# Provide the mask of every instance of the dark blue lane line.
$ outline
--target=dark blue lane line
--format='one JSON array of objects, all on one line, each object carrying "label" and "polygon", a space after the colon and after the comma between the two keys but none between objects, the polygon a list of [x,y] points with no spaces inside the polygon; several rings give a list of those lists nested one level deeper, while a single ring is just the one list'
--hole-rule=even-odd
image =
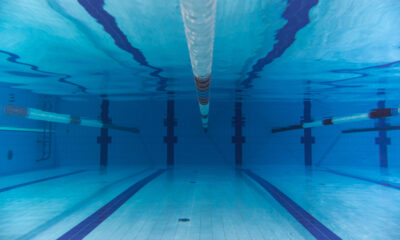
[{"label": "dark blue lane line", "polygon": [[[41,76],[43,77],[47,77],[50,75],[55,75],[60,77],[58,82],[60,82],[74,86],[78,88],[83,92],[86,92],[86,88],[82,86],[72,82],[68,81],[67,79],[71,78],[71,76],[67,74],[57,73],[40,70],[41,69],[37,66],[28,63],[24,63],[17,60],[20,59],[20,56],[14,53],[9,52],[2,50],[0,50],[0,52],[9,56],[6,60],[13,63],[21,65],[30,67],[31,70],[45,75]],[[18,75],[26,77],[37,77],[39,76],[29,75],[29,73],[13,72],[8,71],[8,73],[16,75]]]},{"label": "dark blue lane line", "polygon": [[80,240],[87,236],[91,232],[123,205],[127,201],[143,187],[151,181],[166,171],[165,169],[161,169],[148,176],[137,182],[99,209],[60,237],[59,236],[58,240]]},{"label": "dark blue lane line", "polygon": [[80,5],[86,10],[88,14],[92,16],[99,24],[103,26],[104,31],[108,33],[113,39],[116,46],[132,55],[133,59],[141,65],[149,68],[155,71],[149,74],[159,79],[159,86],[157,90],[164,91],[166,87],[167,78],[160,76],[160,73],[163,71],[162,68],[156,67],[149,64],[144,55],[139,49],[132,46],[128,39],[126,34],[120,29],[114,17],[103,8],[105,4],[104,0],[77,0]]},{"label": "dark blue lane line", "polygon": [[22,240],[33,239],[40,234],[42,234],[49,229],[59,223],[63,221],[68,217],[81,210],[89,206],[93,201],[97,201],[98,199],[103,197],[103,194],[109,191],[117,186],[122,183],[130,180],[131,178],[139,176],[146,172],[150,172],[152,168],[147,168],[129,175],[112,182],[101,188],[95,192],[91,195],[83,199],[75,204],[71,207],[60,213],[56,216],[50,219],[33,229],[27,233],[14,240]]},{"label": "dark blue lane line", "polygon": [[76,83],[70,82],[72,81],[66,80],[72,78],[72,76],[68,75],[63,76],[65,77],[59,78],[59,82],[65,83],[76,87],[79,89],[80,89],[81,92],[85,93],[87,92],[87,88],[83,86]]},{"label": "dark blue lane line", "polygon": [[321,82],[325,84],[331,83],[329,84],[340,82],[358,79],[363,78],[370,76],[370,74],[361,72],[362,71],[374,69],[383,69],[387,68],[400,64],[400,60],[396,61],[384,64],[366,67],[362,68],[354,69],[341,69],[331,70],[330,72],[334,73],[338,73],[355,74],[359,76],[349,77],[351,78],[349,78],[332,81],[331,81]]},{"label": "dark blue lane line", "polygon": [[[103,44],[98,43],[98,41],[97,37],[93,32],[85,23],[69,14],[68,13],[57,1],[51,0],[47,0],[47,3],[52,10],[53,10],[61,16],[69,21],[76,26],[76,28],[80,30],[86,37],[96,49],[102,52],[110,58],[112,59],[120,65],[125,68],[130,68],[130,66],[117,58],[113,56],[112,52],[106,48],[101,45]],[[164,91],[167,87],[167,79],[161,78],[158,83],[157,91]]]},{"label": "dark blue lane line", "polygon": [[45,178],[32,181],[15,185],[3,188],[0,189],[0,193],[3,192],[18,188],[42,182],[56,179],[60,178],[77,174],[88,171],[86,170],[77,170],[79,171],[75,171],[68,173],[63,174],[50,177]]},{"label": "dark blue lane line", "polygon": [[276,187],[264,179],[245,168],[244,172],[251,178],[262,186],[279,204],[283,207],[305,228],[318,240],[337,240],[342,239],[334,233],[305,210]]},{"label": "dark blue lane line", "polygon": [[327,172],[334,174],[351,178],[363,181],[380,185],[391,188],[395,189],[400,190],[400,185],[398,185],[385,181],[371,179],[354,175],[341,172],[335,170],[327,169],[326,170],[322,170],[322,171]]},{"label": "dark blue lane line", "polygon": [[38,78],[44,78],[49,77],[49,75],[41,74],[31,73],[16,71],[4,71],[7,73],[12,75],[25,77]]},{"label": "dark blue lane line", "polygon": [[360,71],[362,71],[374,69],[382,69],[387,68],[400,64],[400,60],[397,61],[391,62],[379,65],[371,66],[362,68],[354,69],[341,69],[331,70],[328,72],[334,73],[338,73],[353,74],[357,76],[355,76],[343,79],[318,82],[316,83],[318,84],[332,87],[329,89],[325,89],[325,91],[334,90],[334,89],[355,88],[360,88],[365,86],[362,84],[353,85],[348,85],[340,84],[340,83],[354,80],[361,79],[371,76],[371,74],[363,72]]},{"label": "dark blue lane line", "polygon": [[131,67],[126,64],[113,56],[111,51],[109,50],[100,43],[99,42],[97,37],[89,27],[83,22],[80,19],[76,18],[68,13],[68,12],[65,8],[61,6],[59,2],[52,0],[47,0],[47,4],[52,10],[71,23],[81,32],[85,35],[85,36],[96,49],[102,52],[107,56],[112,59],[116,62],[123,67],[127,68]]},{"label": "dark blue lane line", "polygon": [[54,73],[49,72],[40,70],[39,67],[36,66],[31,64],[20,62],[17,60],[21,57],[16,54],[2,50],[0,50],[0,54],[1,53],[8,55],[7,61],[17,64],[26,66],[30,67],[30,69],[36,72],[40,72],[40,73],[53,75]]},{"label": "dark blue lane line", "polygon": [[258,60],[256,64],[253,66],[251,71],[247,74],[247,78],[242,82],[242,86],[247,89],[252,87],[252,81],[259,77],[257,73],[261,72],[265,66],[271,63],[276,59],[282,56],[285,51],[292,45],[295,40],[296,33],[310,23],[309,13],[312,8],[318,4],[319,0],[288,0],[287,7],[282,16],[287,22],[277,33],[274,39],[278,41],[274,45],[273,49],[264,57]]}]

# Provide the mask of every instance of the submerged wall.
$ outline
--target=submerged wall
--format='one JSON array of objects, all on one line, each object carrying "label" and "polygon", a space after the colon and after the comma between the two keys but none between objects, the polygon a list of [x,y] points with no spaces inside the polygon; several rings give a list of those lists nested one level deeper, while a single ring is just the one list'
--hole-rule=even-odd
[{"label": "submerged wall", "polygon": [[[50,158],[46,159],[42,159],[43,155],[43,137],[42,133],[38,133],[18,131],[0,131],[0,142],[2,143],[0,146],[0,175],[9,174],[23,171],[50,167],[55,165],[55,145],[53,144],[50,149],[45,149],[45,158],[50,151]],[[6,88],[0,88],[0,100],[3,104],[3,106],[9,104],[20,106],[28,107],[43,108],[43,104],[51,103],[53,108],[57,108],[57,98],[35,94],[34,94],[27,90]],[[1,127],[34,128],[43,129],[43,123],[18,117],[6,116],[2,109],[0,123]]]},{"label": "submerged wall", "polygon": [[[110,130],[109,134],[112,138],[109,148],[108,161],[110,165],[127,164],[156,165],[166,165],[166,145],[163,141],[167,131],[164,122],[167,115],[167,103],[163,101],[138,101],[130,102],[110,101],[109,114],[114,124],[140,128],[140,134]],[[177,122],[175,129],[175,136],[178,136],[178,141],[175,145],[175,164],[233,164],[233,146],[231,142],[232,133],[231,116],[233,109],[232,104],[227,102],[215,103],[213,107],[215,111],[211,111],[210,116],[213,120],[208,133],[204,133],[198,114],[198,105],[196,101],[176,100],[175,105],[175,118]],[[100,147],[96,139],[100,134],[100,129],[84,127],[73,125],[65,125],[57,124],[57,160],[60,165],[95,165],[100,163]],[[60,101],[58,112],[71,114],[92,119],[100,119],[101,107],[101,99],[89,99],[81,102],[77,101]]]},{"label": "submerged wall", "polygon": [[[245,164],[304,164],[304,146],[301,142],[301,138],[304,134],[304,130],[297,130],[272,134],[270,131],[272,127],[281,127],[299,124],[301,115],[303,117],[303,102],[250,102],[244,104],[243,109],[246,119],[246,126],[244,132],[247,140],[244,150]],[[374,127],[377,120],[371,120],[359,122],[315,128],[311,132],[315,139],[315,144],[312,145],[313,153],[313,163],[323,166],[338,165],[379,167],[379,146],[374,142],[379,132],[368,132],[362,133],[342,134],[342,130],[357,128]],[[319,120],[335,116],[344,116],[359,113],[365,113],[377,107],[377,103],[372,101],[370,102],[338,102],[334,103],[312,102],[312,119]],[[400,164],[398,143],[400,142],[400,131],[388,131],[388,137],[391,138],[391,143],[388,147],[388,152],[389,166],[399,166]],[[399,125],[400,121],[399,117],[392,117],[385,120],[392,125]],[[397,107],[396,103],[387,101],[386,106],[391,107]]]},{"label": "submerged wall", "polygon": [[232,143],[233,130],[232,123],[232,118],[234,111],[234,103],[223,101],[224,102],[213,101],[210,106],[209,119],[209,128],[206,134],[201,125],[198,110],[198,104],[195,99],[192,101],[176,101],[176,118],[178,123],[176,129],[176,134],[178,137],[178,142],[176,145],[176,164],[204,164],[208,165],[213,164],[223,164],[234,165],[234,147]]},{"label": "submerged wall", "polygon": [[[245,120],[243,135],[246,139],[243,145],[243,165],[266,164],[304,164],[304,146],[300,140],[303,135],[303,130],[298,130],[272,134],[271,128],[298,124],[303,113],[303,102],[244,102],[242,109]],[[0,173],[2,174],[59,165],[100,165],[100,147],[96,139],[100,134],[100,129],[73,125],[54,124],[55,131],[51,159],[44,161],[37,161],[41,154],[40,136],[36,133],[16,132],[2,132],[3,143],[0,147]],[[235,132],[232,120],[236,103],[227,101],[213,101],[210,110],[210,123],[208,133],[204,133],[199,119],[197,101],[193,100],[175,100],[175,117],[177,124],[174,131],[179,140],[175,145],[175,161],[176,165],[195,164],[209,165],[216,164],[235,165],[235,145],[231,142]],[[110,165],[129,164],[152,165],[166,165],[166,146],[164,139],[167,130],[163,123],[167,115],[167,101],[153,100],[127,102],[119,101],[111,101],[109,114],[114,124],[140,128],[141,134],[135,134],[113,130],[108,131],[112,139],[109,145],[108,161]],[[378,132],[342,134],[342,130],[354,128],[374,127],[376,120],[360,122],[312,129],[312,134],[316,139],[313,149],[313,163],[323,166],[337,165],[360,166],[379,166],[379,148],[375,142]],[[56,112],[70,114],[91,119],[100,119],[101,109],[101,98],[92,98],[81,101],[59,100],[29,93],[23,90],[2,90],[1,96],[4,103],[10,102],[13,93],[14,105],[41,108],[44,101],[53,101]],[[329,103],[317,102],[312,103],[312,118],[316,120],[334,116],[345,116],[350,114],[367,112],[376,106],[376,101],[352,103]],[[400,166],[399,152],[400,132],[391,130],[387,136],[392,139],[388,149],[389,166]],[[41,122],[14,117],[5,116],[1,118],[1,126],[13,126],[39,128],[43,126]],[[392,125],[398,125],[400,120],[397,116],[386,120]],[[8,160],[8,150],[12,151],[12,158]],[[387,106],[394,107],[396,103],[388,102]]]},{"label": "submerged wall", "polygon": [[[114,124],[130,127],[136,127],[140,129],[141,134],[136,134],[114,130],[109,130],[109,135],[112,139],[108,151],[108,161],[110,165],[127,164],[138,164],[145,165],[160,164],[165,156],[163,140],[164,130],[162,117],[163,117],[164,106],[163,102],[142,101],[130,102],[117,102],[111,101],[109,107],[109,116]],[[100,147],[97,141],[97,137],[100,136],[100,129],[73,125],[59,125],[57,129],[57,160],[60,165],[98,165],[100,162]],[[66,113],[90,119],[101,119],[101,99],[96,98],[80,101],[61,101],[59,105],[59,112]]]}]

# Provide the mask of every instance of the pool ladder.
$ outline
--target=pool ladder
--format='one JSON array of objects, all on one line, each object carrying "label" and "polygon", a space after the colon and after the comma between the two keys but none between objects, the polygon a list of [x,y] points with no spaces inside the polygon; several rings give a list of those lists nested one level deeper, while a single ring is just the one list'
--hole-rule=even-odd
[{"label": "pool ladder", "polygon": [[[43,121],[42,123],[43,133],[40,134],[38,138],[37,143],[41,144],[42,148],[41,155],[41,157],[35,161],[38,162],[44,161],[50,159],[51,155],[52,143],[52,124],[51,122]],[[43,107],[42,109],[46,111],[51,111],[52,109],[52,105],[53,104],[48,101],[44,101],[46,102],[43,102]]]}]

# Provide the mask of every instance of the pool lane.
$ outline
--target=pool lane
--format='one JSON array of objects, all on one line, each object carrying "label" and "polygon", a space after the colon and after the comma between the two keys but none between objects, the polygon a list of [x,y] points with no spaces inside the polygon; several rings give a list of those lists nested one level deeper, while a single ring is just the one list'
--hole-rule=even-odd
[{"label": "pool lane", "polygon": [[248,179],[237,173],[234,169],[216,168],[177,167],[168,171],[153,181],[125,203],[99,226],[86,236],[86,240],[95,239],[193,239],[218,240],[222,239],[231,240],[294,239],[312,239],[312,235],[286,213],[282,209],[271,196],[264,192],[255,189]]},{"label": "pool lane", "polygon": [[325,169],[320,171],[323,171],[334,174],[351,178],[371,183],[377,184],[382,186],[387,187],[398,190],[400,190],[400,185],[395,184],[387,181],[382,180],[378,180],[371,178],[360,176],[339,171],[330,169]]},{"label": "pool lane", "polygon": [[339,240],[342,239],[329,229],[295,202],[282,192],[276,187],[267,181],[251,171],[247,169],[243,170],[247,175],[259,184],[269,193],[301,224],[318,240]]},{"label": "pool lane", "polygon": [[400,206],[397,204],[400,199],[400,192],[394,189],[382,186],[377,184],[326,172],[302,166],[278,166],[255,166],[249,167],[253,172],[265,179],[272,184],[337,235],[344,239],[400,239],[400,232],[398,229],[398,222],[400,222]]},{"label": "pool lane", "polygon": [[10,187],[10,186],[22,184],[28,182],[34,181],[40,179],[58,175],[61,175],[85,169],[81,167],[77,168],[78,167],[63,167],[61,168],[48,168],[29,171],[18,173],[2,175],[0,177],[0,189]]},{"label": "pool lane", "polygon": [[125,182],[130,180],[135,179],[136,176],[140,176],[144,173],[148,172],[152,169],[144,169],[122,177],[114,181],[110,181],[110,183],[103,186],[94,192],[90,195],[74,203],[74,205],[68,208],[61,212],[57,215],[47,220],[36,227],[27,233],[17,238],[16,240],[22,240],[33,239],[39,235],[43,235],[44,232],[52,231],[57,225],[61,225],[69,217],[73,216],[78,213],[83,211],[87,211],[86,209],[90,208],[92,202],[98,199],[106,197],[108,192],[109,192],[114,188],[118,188],[119,185]]},{"label": "pool lane", "polygon": [[85,237],[105,220],[109,217],[119,208],[144,186],[154,179],[160,175],[165,172],[165,169],[160,169],[146,177],[135,183],[123,192],[117,196],[84,220],[67,232],[60,237],[59,240],[79,240]]},{"label": "pool lane", "polygon": [[[134,181],[146,174],[145,167],[132,168],[110,169],[106,172],[93,169],[83,173],[30,185],[1,193],[0,200],[0,239],[30,239],[55,239],[60,236],[66,231],[78,222],[85,218],[96,209],[103,205],[105,201],[113,198]],[[53,175],[51,171],[47,171],[48,177]],[[19,174],[19,178],[24,178],[24,174]],[[113,185],[114,181],[118,183]]]},{"label": "pool lane", "polygon": [[[137,183],[154,173],[155,169],[115,169],[104,173],[91,171],[30,185],[0,194],[0,239],[21,240],[57,239],[89,218],[96,221],[86,221],[83,228],[76,231],[87,239],[225,239],[229,240],[290,239],[330,239],[314,237],[282,204],[282,198],[293,207],[293,202],[323,225],[343,239],[400,239],[397,222],[400,222],[400,207],[397,203],[400,198],[400,192],[377,184],[303,167],[275,166],[249,168],[253,172],[276,188],[269,192],[244,174],[226,167],[215,168],[197,167],[176,167],[153,179],[138,191]],[[117,203],[110,208],[104,208],[110,202]],[[132,189],[129,194],[124,193],[130,188]],[[294,215],[302,213],[295,210]],[[49,171],[48,176],[55,175]],[[134,196],[128,197],[133,192]]]},{"label": "pool lane", "polygon": [[8,187],[0,188],[0,193],[8,191],[14,189],[30,185],[38,183],[52,180],[56,179],[73,175],[85,172],[88,170],[78,170],[76,171],[75,171],[59,175],[52,176],[44,178],[38,179],[31,181],[18,184],[9,186]]}]

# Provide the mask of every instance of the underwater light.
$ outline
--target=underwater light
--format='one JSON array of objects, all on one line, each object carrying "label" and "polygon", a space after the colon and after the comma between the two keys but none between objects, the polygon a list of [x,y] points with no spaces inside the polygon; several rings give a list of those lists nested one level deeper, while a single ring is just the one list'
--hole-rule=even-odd
[{"label": "underwater light", "polygon": [[209,100],[209,92],[211,76],[214,39],[214,34],[216,15],[216,0],[204,0],[200,1],[186,0],[180,0],[181,11],[185,29],[185,33],[188,46],[193,73],[198,95],[198,99],[200,110],[202,125],[205,131],[207,130],[208,126]]},{"label": "underwater light", "polygon": [[18,116],[23,117],[28,119],[58,123],[79,125],[88,127],[101,128],[105,128],[123,131],[135,133],[139,133],[139,129],[135,128],[120,126],[112,124],[106,123],[96,120],[85,119],[83,118],[70,115],[51,112],[48,112],[33,108],[27,108],[19,107],[11,105],[7,105],[4,109],[5,114],[12,116]]},{"label": "underwater light", "polygon": [[302,123],[304,124],[290,126],[286,127],[272,129],[272,133],[274,133],[292,130],[310,128],[319,127],[329,125],[334,125],[352,122],[363,121],[363,120],[374,119],[389,117],[399,115],[400,108],[384,108],[382,109],[372,109],[369,113],[365,113],[357,114],[341,117],[335,117],[317,121]]}]

